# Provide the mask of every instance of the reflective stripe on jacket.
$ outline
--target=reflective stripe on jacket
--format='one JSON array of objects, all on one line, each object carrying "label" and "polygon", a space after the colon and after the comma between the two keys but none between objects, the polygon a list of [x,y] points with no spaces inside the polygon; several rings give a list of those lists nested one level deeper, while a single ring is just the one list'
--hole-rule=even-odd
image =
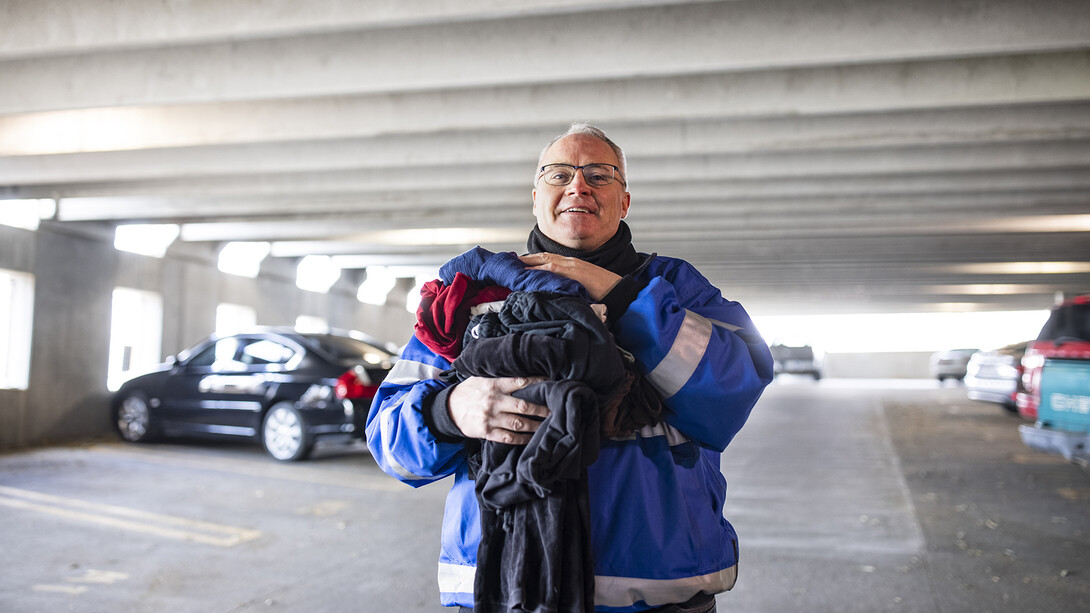
[{"label": "reflective stripe on jacket", "polygon": [[[612,329],[618,345],[633,354],[640,369],[658,389],[670,411],[665,422],[622,439],[604,440],[599,460],[588,469],[595,569],[596,611],[629,612],[687,600],[699,592],[716,593],[732,588],[736,577],[737,541],[733,528],[722,515],[727,484],[720,470],[720,455],[745,422],[760,393],[772,379],[772,356],[741,305],[723,299],[722,294],[686,261],[656,256],[640,274],[645,286]],[[473,482],[468,479],[462,444],[439,441],[428,430],[422,413],[423,399],[446,385],[435,378],[451,364],[413,338],[383,383],[373,403],[366,429],[368,446],[382,470],[415,488],[452,475],[455,480],[446,500],[438,578],[442,604],[473,606],[473,583],[480,524]]]}]

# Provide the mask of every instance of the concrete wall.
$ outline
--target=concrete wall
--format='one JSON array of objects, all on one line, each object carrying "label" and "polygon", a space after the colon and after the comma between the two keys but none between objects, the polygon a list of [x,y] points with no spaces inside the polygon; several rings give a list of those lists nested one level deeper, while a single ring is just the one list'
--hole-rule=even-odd
[{"label": "concrete wall", "polygon": [[295,287],[295,262],[269,259],[256,280],[221,273],[216,266],[216,250],[205,245],[183,244],[173,247],[163,259],[118,252],[113,248],[113,231],[105,226],[43,223],[38,232],[0,226],[0,268],[31,273],[36,278],[30,378],[28,390],[0,390],[0,449],[101,435],[111,432],[107,379],[112,291],[120,286],[160,293],[164,307],[162,357],[173,354],[213,332],[216,306],[226,302],[254,307],[259,325],[293,325],[297,316],[302,314],[325,318],[332,327],[354,329],[400,345],[408,340],[415,318],[404,310],[404,302],[383,307],[364,305],[354,298],[360,275],[347,272],[329,294],[306,292]]}]

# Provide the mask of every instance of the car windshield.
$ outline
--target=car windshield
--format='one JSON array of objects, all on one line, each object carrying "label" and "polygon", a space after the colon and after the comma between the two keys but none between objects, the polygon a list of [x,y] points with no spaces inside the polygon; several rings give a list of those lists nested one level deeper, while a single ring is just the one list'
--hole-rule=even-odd
[{"label": "car windshield", "polygon": [[1036,340],[1043,341],[1067,339],[1090,340],[1090,304],[1080,304],[1076,303],[1055,309]]},{"label": "car windshield", "polygon": [[391,361],[396,356],[383,348],[355,338],[325,334],[315,334],[306,336],[320,346],[322,350],[329,354],[338,361],[361,360],[369,364],[380,364]]}]

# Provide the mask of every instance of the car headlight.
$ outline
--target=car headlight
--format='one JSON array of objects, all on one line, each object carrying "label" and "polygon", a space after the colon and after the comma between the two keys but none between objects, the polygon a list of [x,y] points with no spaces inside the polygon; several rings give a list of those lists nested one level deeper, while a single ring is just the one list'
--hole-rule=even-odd
[{"label": "car headlight", "polygon": [[313,384],[300,396],[300,401],[306,404],[314,404],[328,401],[334,397],[334,391],[331,386],[319,384]]}]

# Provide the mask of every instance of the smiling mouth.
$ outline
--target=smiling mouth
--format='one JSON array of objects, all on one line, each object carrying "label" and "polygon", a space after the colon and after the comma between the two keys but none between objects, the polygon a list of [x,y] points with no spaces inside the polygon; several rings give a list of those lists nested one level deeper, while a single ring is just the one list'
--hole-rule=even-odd
[{"label": "smiling mouth", "polygon": [[567,209],[563,210],[562,213],[571,213],[590,214],[594,214],[588,209],[577,207]]}]

